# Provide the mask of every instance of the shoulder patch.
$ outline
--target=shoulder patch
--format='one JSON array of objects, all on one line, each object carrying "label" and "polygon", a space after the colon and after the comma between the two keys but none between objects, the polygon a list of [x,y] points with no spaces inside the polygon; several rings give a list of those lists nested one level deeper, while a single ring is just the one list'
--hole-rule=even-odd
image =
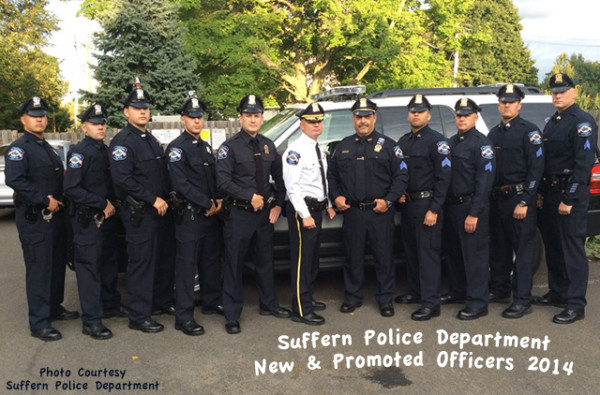
[{"label": "shoulder patch", "polygon": [[171,147],[168,154],[168,158],[169,162],[176,162],[181,160],[182,156],[182,151],[180,148],[172,147]]},{"label": "shoulder patch", "polygon": [[447,142],[448,141],[443,140],[438,142],[437,143],[437,150],[439,154],[444,155],[448,155],[450,152],[450,148]]},{"label": "shoulder patch", "polygon": [[127,157],[127,148],[123,146],[115,146],[112,151],[111,156],[113,160],[118,161],[125,160]]},{"label": "shoulder patch", "polygon": [[218,155],[217,158],[220,159],[218,160],[227,158],[229,147],[227,146],[221,146],[218,151]]},{"label": "shoulder patch", "polygon": [[23,159],[25,153],[23,149],[19,147],[12,147],[8,152],[6,157],[10,160],[15,161],[19,161]]},{"label": "shoulder patch", "polygon": [[399,145],[395,145],[393,148],[394,153],[397,158],[403,159],[404,157],[402,150]]},{"label": "shoulder patch", "polygon": [[83,155],[76,153],[72,153],[68,161],[68,164],[69,168],[81,168],[83,163],[83,159],[84,159]]},{"label": "shoulder patch", "polygon": [[481,156],[485,159],[493,159],[494,157],[494,152],[491,146],[489,145],[484,145],[486,146],[481,146]]},{"label": "shoulder patch", "polygon": [[592,128],[590,123],[586,122],[585,123],[581,123],[577,125],[577,132],[580,137],[586,137],[590,136],[592,132]]},{"label": "shoulder patch", "polygon": [[530,132],[528,135],[530,143],[534,144],[535,145],[540,145],[542,142],[542,138],[540,132],[537,130]]},{"label": "shoulder patch", "polygon": [[289,152],[286,158],[286,162],[290,165],[292,165],[294,166],[298,164],[301,156],[298,152],[293,151],[289,151]]}]

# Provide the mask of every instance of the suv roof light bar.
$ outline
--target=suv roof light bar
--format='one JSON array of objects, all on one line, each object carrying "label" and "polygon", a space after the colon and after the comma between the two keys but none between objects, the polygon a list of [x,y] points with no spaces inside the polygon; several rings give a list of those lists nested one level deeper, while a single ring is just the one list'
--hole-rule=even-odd
[{"label": "suv roof light bar", "polygon": [[[442,88],[405,89],[383,90],[374,92],[368,96],[370,99],[377,98],[411,96],[416,94],[431,95],[460,95],[464,96],[477,95],[483,95],[496,94],[499,87],[504,84],[498,84],[494,85],[489,85],[474,87]],[[519,84],[520,88],[522,85],[526,94],[542,94],[540,87],[526,86]]]},{"label": "suv roof light bar", "polygon": [[341,86],[335,87],[320,93],[311,95],[310,99],[314,101],[341,101],[355,99],[366,92],[366,87],[363,85],[354,85],[350,86]]}]

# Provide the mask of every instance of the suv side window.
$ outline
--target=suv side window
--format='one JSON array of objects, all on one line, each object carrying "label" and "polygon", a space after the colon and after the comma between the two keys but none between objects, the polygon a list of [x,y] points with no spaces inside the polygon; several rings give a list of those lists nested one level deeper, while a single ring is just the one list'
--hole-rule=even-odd
[{"label": "suv side window", "polygon": [[442,122],[443,127],[436,129],[441,133],[448,139],[457,133],[457,130],[455,122],[455,116],[454,112],[450,107],[444,106],[435,106],[439,107],[440,115]]}]

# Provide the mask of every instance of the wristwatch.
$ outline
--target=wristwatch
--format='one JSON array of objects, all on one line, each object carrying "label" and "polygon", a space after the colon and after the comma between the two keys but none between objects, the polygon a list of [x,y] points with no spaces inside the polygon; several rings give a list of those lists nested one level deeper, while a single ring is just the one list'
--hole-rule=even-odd
[{"label": "wristwatch", "polygon": [[393,204],[394,203],[388,200],[385,200],[386,204],[388,208],[391,208]]},{"label": "wristwatch", "polygon": [[521,201],[517,204],[521,207],[527,207],[527,202],[523,200]]}]

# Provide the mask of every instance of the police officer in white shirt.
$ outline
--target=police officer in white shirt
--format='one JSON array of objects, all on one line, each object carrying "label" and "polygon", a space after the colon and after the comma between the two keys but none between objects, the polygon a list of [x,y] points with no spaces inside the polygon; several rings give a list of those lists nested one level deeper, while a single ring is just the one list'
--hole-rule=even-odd
[{"label": "police officer in white shirt", "polygon": [[323,130],[324,109],[316,102],[311,104],[299,114],[302,133],[300,137],[290,145],[283,156],[283,176],[289,201],[286,208],[290,239],[291,266],[291,275],[293,295],[292,308],[292,320],[310,325],[322,325],[325,318],[313,312],[326,309],[326,305],[313,299],[314,286],[319,266],[319,250],[322,219],[322,211],[326,209],[330,219],[334,219],[335,213],[328,198],[328,188],[326,175],[327,165],[325,154],[321,150],[317,141]]}]

